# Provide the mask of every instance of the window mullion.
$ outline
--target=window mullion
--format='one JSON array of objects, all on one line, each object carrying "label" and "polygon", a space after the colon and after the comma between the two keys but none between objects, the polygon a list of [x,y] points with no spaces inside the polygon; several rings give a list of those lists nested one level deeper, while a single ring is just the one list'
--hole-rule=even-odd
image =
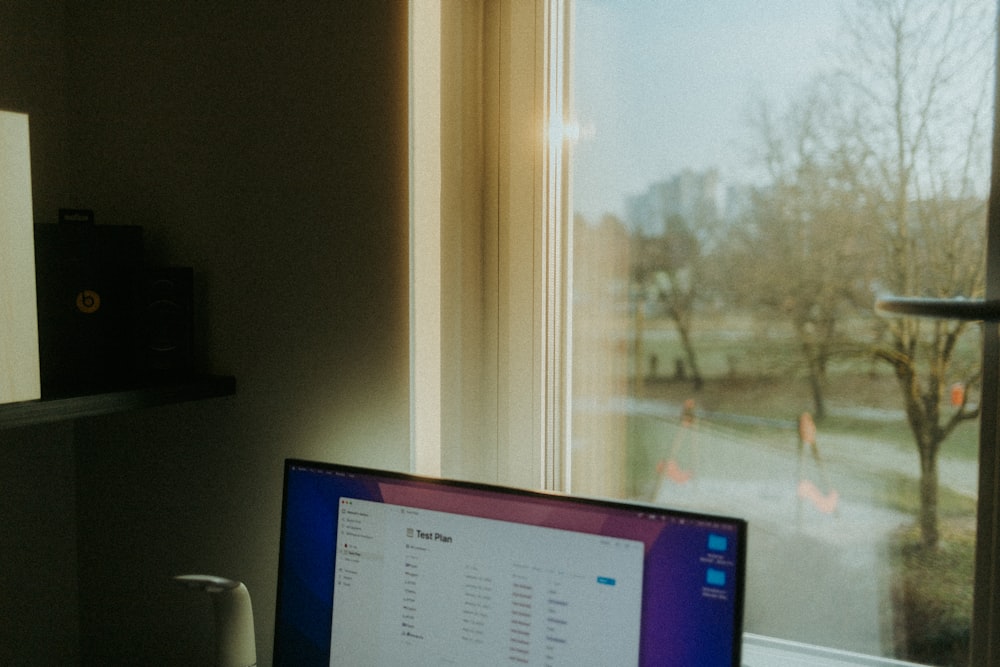
[{"label": "window mullion", "polygon": [[568,116],[569,75],[568,5],[562,0],[546,0],[540,20],[543,26],[538,35],[543,64],[543,89],[546,126],[546,137],[539,221],[535,228],[540,232],[542,273],[543,349],[542,373],[543,393],[542,403],[544,483],[546,488],[563,491],[570,489],[569,471],[570,435],[569,409],[570,371],[569,341],[571,328],[569,301],[571,273],[567,270],[571,256],[569,252],[571,236],[568,224],[568,153],[571,136],[571,127]]},{"label": "window mullion", "polygon": [[[996,322],[984,323],[983,370],[980,425],[979,484],[975,577],[971,642],[971,665],[997,664],[1000,660],[1000,648],[997,644],[1000,632],[1000,529],[1000,430],[997,425],[1000,408],[1000,331]],[[994,116],[991,185],[987,223],[987,257],[986,300],[1000,299],[1000,105],[997,100],[1000,89],[1000,68],[994,66]],[[1000,34],[1000,15],[998,15],[995,34]],[[1000,53],[1000,39],[995,49]]]}]

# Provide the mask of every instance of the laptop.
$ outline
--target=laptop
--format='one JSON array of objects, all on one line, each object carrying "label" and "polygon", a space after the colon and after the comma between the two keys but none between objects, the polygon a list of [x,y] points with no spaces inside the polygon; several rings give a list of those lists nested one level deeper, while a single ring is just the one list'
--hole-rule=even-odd
[{"label": "laptop", "polygon": [[745,520],[649,506],[294,459],[285,462],[273,662],[275,666],[419,667],[426,665],[597,665],[733,667],[740,666],[747,528]]}]

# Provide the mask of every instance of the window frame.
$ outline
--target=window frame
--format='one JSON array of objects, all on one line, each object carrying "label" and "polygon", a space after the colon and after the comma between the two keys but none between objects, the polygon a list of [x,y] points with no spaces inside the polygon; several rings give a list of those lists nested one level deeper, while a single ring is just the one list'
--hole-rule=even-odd
[{"label": "window frame", "polygon": [[[410,351],[411,471],[556,491],[571,490],[570,360],[572,241],[569,225],[572,189],[567,141],[569,94],[570,0],[410,0]],[[1000,664],[1000,433],[997,410],[983,410],[980,425],[980,453],[975,578],[970,665]],[[987,229],[987,300],[1000,300],[1000,108],[994,95],[993,167]],[[1000,407],[1000,330],[994,322],[985,324],[982,404]],[[549,77],[550,64],[559,62],[561,76]],[[1000,91],[1000,68],[996,69],[994,86]]]},{"label": "window frame", "polygon": [[[1000,417],[1000,390],[1000,326],[995,322],[984,322],[981,402],[983,406],[995,406],[992,410],[982,409],[980,420],[978,498],[970,665],[1000,664]],[[986,233],[987,261],[985,297],[987,301],[1000,299],[1000,2],[994,26],[995,51],[994,72],[992,159]]]},{"label": "window frame", "polygon": [[568,4],[563,0],[505,0],[477,3],[412,0],[410,4],[410,165],[411,469],[418,473],[454,476],[531,488],[567,489],[564,456],[568,435],[567,307],[569,238],[561,219],[570,194],[562,167],[569,150],[561,136],[545,142],[546,118],[563,116],[569,78],[547,76],[549,59],[565,57]]}]

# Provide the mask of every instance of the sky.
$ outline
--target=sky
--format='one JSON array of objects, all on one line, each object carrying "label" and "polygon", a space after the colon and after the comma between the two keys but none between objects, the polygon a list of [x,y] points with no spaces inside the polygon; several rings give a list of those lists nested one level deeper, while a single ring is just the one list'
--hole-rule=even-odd
[{"label": "sky", "polygon": [[573,108],[583,136],[574,149],[574,209],[594,221],[607,212],[622,216],[626,196],[643,193],[650,184],[668,178],[684,169],[718,168],[725,183],[749,180],[753,141],[748,118],[755,100],[765,100],[779,110],[825,66],[840,23],[840,3],[832,0],[576,0],[573,28]]}]

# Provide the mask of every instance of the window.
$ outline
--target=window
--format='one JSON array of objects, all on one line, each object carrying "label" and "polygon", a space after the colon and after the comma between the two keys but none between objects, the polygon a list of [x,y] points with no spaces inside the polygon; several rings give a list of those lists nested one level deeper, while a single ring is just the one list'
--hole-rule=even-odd
[{"label": "window", "polygon": [[[756,3],[540,1],[411,4],[441,30],[429,70],[442,74],[431,97],[434,161],[414,157],[413,174],[435,171],[434,202],[414,242],[431,240],[431,252],[415,255],[439,282],[414,277],[414,328],[429,322],[432,331],[414,335],[414,415],[431,423],[414,427],[417,471],[664,503],[749,517],[752,535],[747,631],[804,644],[939,664],[962,664],[970,641],[973,550],[977,550],[973,664],[992,664],[995,512],[997,327],[872,314],[876,294],[982,298],[986,267],[983,239],[1000,231],[987,220],[995,19],[991,3]],[[905,400],[909,342],[940,356],[912,367],[928,399]],[[925,620],[912,615],[941,602],[949,613]]]}]

